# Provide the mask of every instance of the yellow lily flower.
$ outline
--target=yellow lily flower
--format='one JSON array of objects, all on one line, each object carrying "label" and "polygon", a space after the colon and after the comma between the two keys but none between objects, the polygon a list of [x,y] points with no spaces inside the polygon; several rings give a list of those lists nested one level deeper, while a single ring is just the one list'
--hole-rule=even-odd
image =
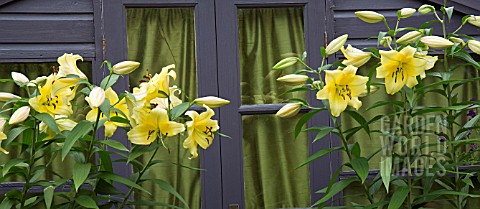
[{"label": "yellow lily flower", "polygon": [[416,49],[408,45],[399,52],[394,50],[388,51],[380,51],[381,59],[381,66],[377,68],[377,78],[385,78],[385,82],[386,92],[392,95],[399,91],[405,85],[411,88],[418,84],[416,77],[423,74],[428,67],[433,67],[433,65],[427,65],[428,63],[426,59],[414,57],[416,53]]},{"label": "yellow lily flower", "polygon": [[332,116],[337,117],[346,109],[347,105],[351,106],[358,110],[361,107],[362,103],[358,98],[358,96],[365,92],[366,86],[367,81],[368,83],[368,77],[356,75],[356,72],[358,68],[350,65],[342,70],[331,70],[325,71],[326,75],[325,77],[326,81],[325,87],[317,93],[317,99],[322,100],[329,100],[330,105],[330,109]]},{"label": "yellow lily flower", "polygon": [[217,120],[213,120],[211,119],[215,114],[213,110],[208,107],[207,105],[202,106],[207,110],[199,115],[196,111],[189,111],[184,114],[188,116],[193,120],[186,122],[187,126],[188,136],[183,143],[183,147],[188,149],[192,155],[189,159],[197,158],[198,156],[197,147],[198,145],[204,149],[206,149],[212,144],[214,137],[214,132],[219,129],[218,122]]},{"label": "yellow lily flower", "polygon": [[163,98],[167,97],[163,94],[157,92],[162,91],[168,94],[169,92],[170,77],[176,80],[176,75],[175,71],[171,70],[171,69],[175,68],[175,65],[170,65],[163,68],[160,74],[156,74],[147,82],[141,83],[139,87],[135,87],[133,90],[133,94],[136,99],[137,106],[145,106],[149,105],[151,100],[158,97]]},{"label": "yellow lily flower", "polygon": [[55,74],[51,74],[46,80],[45,85],[40,88],[38,96],[29,99],[30,106],[38,112],[43,113],[47,113],[51,115],[63,115],[70,116],[73,112],[70,102],[75,97],[75,93],[77,86],[74,85],[78,79],[68,78],[61,78]]},{"label": "yellow lily flower", "polygon": [[133,144],[146,145],[150,144],[160,136],[163,135],[166,137],[170,136],[174,136],[186,130],[183,124],[172,121],[170,121],[168,115],[167,110],[160,108],[155,108],[151,111],[143,107],[138,114],[138,117],[136,121],[138,125],[132,128],[127,134],[129,139]]},{"label": "yellow lily flower", "polygon": [[58,58],[57,61],[60,64],[59,69],[58,76],[63,77],[64,77],[70,74],[78,75],[81,79],[86,78],[86,75],[78,68],[76,64],[77,60],[79,60],[83,61],[83,59],[80,55],[76,55],[70,54],[65,53],[65,54]]},{"label": "yellow lily flower", "polygon": [[[0,119],[0,142],[6,139],[7,139],[7,135],[3,132],[6,122],[6,119]],[[1,143],[0,145],[0,151],[4,153],[5,154],[9,154],[9,152],[5,150],[5,149],[1,147]]]},{"label": "yellow lily flower", "polygon": [[361,50],[353,47],[349,44],[346,49],[342,46],[341,50],[344,55],[346,59],[347,60],[342,61],[343,64],[349,66],[347,65],[352,65],[355,67],[360,67],[362,66],[369,61],[371,57],[371,53],[369,52],[364,52]]},{"label": "yellow lily flower", "polygon": [[[105,92],[105,99],[108,99],[113,107],[123,112],[127,117],[129,116],[129,111],[124,97],[120,102],[118,96],[115,91],[111,88],[108,88]],[[109,121],[104,122],[105,130],[105,136],[107,137],[111,137],[117,129],[119,127],[127,127],[130,125],[123,123]],[[86,116],[86,120],[94,122],[97,118],[97,116],[99,109],[97,108],[91,108],[93,109],[89,111]],[[114,111],[110,111],[110,117],[116,116],[124,118],[123,116]],[[100,120],[104,119],[106,118],[103,112],[100,116]],[[90,104],[89,100],[86,101]]]},{"label": "yellow lily flower", "polygon": [[438,57],[436,56],[431,56],[427,55],[428,51],[417,51],[415,55],[417,58],[422,59],[426,61],[425,70],[424,72],[420,74],[421,79],[423,79],[427,76],[426,75],[425,71],[433,68],[435,64],[438,59]]}]

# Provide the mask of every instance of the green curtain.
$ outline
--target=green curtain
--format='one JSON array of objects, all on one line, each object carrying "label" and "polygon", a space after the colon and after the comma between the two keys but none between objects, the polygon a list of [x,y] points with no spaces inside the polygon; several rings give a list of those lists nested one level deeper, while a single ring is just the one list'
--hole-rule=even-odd
[{"label": "green curtain", "polygon": [[[387,115],[393,111],[393,107],[385,106],[368,111],[365,109],[379,101],[385,101],[402,100],[402,94],[398,93],[394,95],[390,95],[386,94],[384,87],[380,87],[378,91],[366,97],[359,99],[364,103],[359,111],[364,117],[368,120],[379,114]],[[382,135],[378,133],[372,133],[371,139],[364,131],[360,131],[350,140],[359,142],[363,156],[367,156],[382,147]],[[480,83],[477,81],[470,82],[456,89],[454,93],[458,94],[458,101],[468,101],[474,98],[478,99]],[[429,93],[423,99],[419,101],[418,105],[431,106],[447,106],[447,101],[437,94]],[[453,78],[470,78],[480,76],[480,73],[471,67],[460,67],[455,70]],[[345,128],[358,126],[358,123],[351,117],[343,113],[341,118],[342,126],[347,127]],[[370,162],[370,169],[379,169],[382,153],[375,156]],[[344,195],[352,195],[357,194],[360,189],[359,185],[353,185],[345,190]],[[431,143],[438,142],[438,137],[431,135],[425,135],[421,142],[425,143],[429,142]],[[367,75],[369,70],[374,63],[369,62],[366,66],[361,67],[357,72],[360,74]],[[363,197],[354,197],[350,198],[346,198],[345,203],[349,202],[366,203]],[[427,77],[420,83],[424,85],[439,81],[438,78]],[[443,72],[442,64],[438,61],[434,68],[426,72]],[[382,122],[377,122],[370,127],[371,130],[377,130],[382,128]],[[437,203],[432,207],[437,208],[449,208],[449,204]],[[441,131],[447,132],[445,130],[439,130],[437,124],[429,126],[428,130]],[[467,116],[463,116],[458,122],[462,124],[467,123]],[[450,60],[449,62],[453,65],[459,60]],[[478,202],[478,200],[471,199],[469,205],[473,205],[473,201]],[[343,160],[347,160],[347,157],[344,153]],[[469,207],[473,209],[478,207]]]},{"label": "green curtain", "polygon": [[[54,69],[58,69],[58,63],[0,63],[0,79],[11,79],[11,72],[18,72],[24,74],[31,80],[41,76],[47,76],[52,73]],[[58,155],[44,175],[43,174],[42,179],[54,180],[57,177],[52,173],[54,172],[64,175],[67,179],[71,177],[72,165],[74,164],[72,159],[68,158],[64,161],[61,160],[60,155]],[[84,120],[86,113],[90,110],[84,99],[83,94],[77,94],[77,97],[72,104],[73,106],[74,114],[70,118],[76,121]],[[18,87],[14,82],[2,82],[0,86],[0,92],[10,92],[23,97],[28,97],[26,90]],[[20,153],[20,147],[5,146],[10,153],[6,155],[0,152],[0,160],[2,163],[6,162],[10,159],[19,157]],[[88,62],[78,62],[77,65],[87,76],[91,81],[92,75],[92,65]],[[24,181],[24,179],[11,178],[5,180],[5,182],[12,181]],[[46,156],[46,158],[37,163],[47,163],[52,156]],[[21,138],[16,139],[21,141]],[[55,144],[50,146],[56,146]]]},{"label": "green curtain", "polygon": [[[140,80],[144,80],[146,70],[152,74],[160,72],[163,67],[172,64],[176,65],[177,80],[173,82],[183,90],[183,94],[192,97],[197,97],[195,50],[195,35],[194,12],[193,8],[128,8],[127,13],[128,59],[143,63],[141,67],[129,76],[130,88],[138,86]],[[178,166],[182,165],[195,168],[200,168],[199,158],[188,160],[190,154],[182,146],[183,139],[187,136],[179,136],[166,139],[166,146],[170,149],[161,151],[156,157],[157,160],[164,160],[171,163],[156,164],[150,173],[150,177],[164,180],[170,183],[185,199],[191,208],[201,208],[201,198],[200,171]],[[153,196],[142,193],[137,193],[137,198],[150,199],[182,207],[181,203],[171,195],[152,184],[144,183],[143,187],[152,192]],[[143,161],[148,160],[149,156],[144,156]]]},{"label": "green curtain", "polygon": [[241,94],[242,104],[271,104],[284,102],[286,99],[294,97],[299,98],[305,98],[305,94],[297,92],[284,94],[287,90],[293,88],[275,80],[281,76],[293,73],[298,69],[303,67],[299,64],[282,71],[272,70],[272,66],[285,57],[296,56],[300,57],[305,50],[304,33],[303,8],[270,8],[238,9],[240,70],[241,82]]},{"label": "green curtain", "polygon": [[[242,117],[243,127],[243,140],[242,144],[244,157],[245,204],[247,209],[266,208],[291,208],[306,207],[310,206],[309,175],[308,167],[296,170],[294,169],[308,158],[308,143],[306,134],[301,134],[295,142],[293,138],[293,128],[300,116],[289,119],[280,119],[272,115],[248,115]],[[284,57],[301,55],[305,51],[302,8],[257,8],[255,9],[238,9],[239,35],[239,48],[242,104],[264,104],[283,103],[287,99],[293,97],[305,98],[305,94],[297,93],[282,94],[292,88],[275,80],[279,77],[291,73],[300,68],[298,65],[282,71],[272,71],[272,66]]]}]

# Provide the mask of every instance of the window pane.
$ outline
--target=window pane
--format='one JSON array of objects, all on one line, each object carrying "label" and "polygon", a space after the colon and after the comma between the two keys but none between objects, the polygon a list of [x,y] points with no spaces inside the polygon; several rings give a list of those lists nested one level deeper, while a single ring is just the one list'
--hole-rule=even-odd
[{"label": "window pane", "polygon": [[245,193],[246,209],[265,208],[297,208],[301,207],[306,208],[310,206],[309,173],[308,166],[296,170],[294,169],[308,158],[308,148],[307,133],[302,133],[295,141],[294,138],[293,128],[302,114],[290,119],[284,119],[278,118],[274,115],[248,115],[242,117],[243,127],[243,139],[244,167]]},{"label": "window pane", "polygon": [[[183,90],[181,98],[197,96],[196,66],[195,57],[195,33],[194,8],[127,8],[128,59],[141,62],[142,66],[130,75],[130,88],[137,86],[141,80],[145,80],[144,76],[146,71],[151,74],[159,73],[163,67],[172,64],[176,65],[177,80],[172,82]],[[178,164],[196,168],[200,167],[199,159],[189,160],[190,155],[187,150],[183,148],[182,144],[184,137],[176,137],[165,140],[168,149],[157,154],[156,159],[172,163],[163,163],[155,165],[151,172],[150,177],[164,180],[170,183],[185,199],[191,208],[200,208],[201,191],[200,186],[200,171],[179,167]],[[183,207],[185,206],[170,194],[160,189],[157,185],[144,183],[143,187],[152,192],[152,197],[144,193],[136,193],[136,197],[149,200],[153,198],[153,200]],[[145,156],[142,161],[146,162],[150,156]]]},{"label": "window pane", "polygon": [[291,88],[275,80],[281,76],[293,73],[297,70],[303,67],[298,64],[284,70],[272,70],[272,66],[285,57],[295,56],[300,57],[305,50],[303,20],[303,7],[296,8],[251,8],[238,10],[240,71],[241,83],[240,82],[242,104],[264,104],[281,103],[285,100],[292,97],[305,97],[305,93],[294,93],[282,94]]},{"label": "window pane", "polygon": [[[0,79],[11,79],[11,72],[18,72],[24,74],[31,80],[41,76],[47,76],[53,73],[54,69],[58,69],[59,63],[0,63]],[[68,178],[71,174],[72,167],[70,166],[75,164],[72,158],[66,158],[63,162],[58,154],[44,174],[40,179],[53,180],[59,179],[53,173],[55,172]],[[72,102],[74,114],[69,118],[77,122],[85,119],[86,113],[90,110],[88,104],[85,102],[83,94],[77,94],[77,96]],[[0,92],[10,92],[23,97],[27,99],[28,95],[24,88],[19,88],[14,82],[2,82],[0,86]],[[17,146],[5,146],[4,148],[11,153],[7,155],[0,152],[0,162],[4,163],[13,158],[20,157],[21,149]],[[88,62],[82,62],[78,61],[77,65],[85,74],[90,81],[92,77],[92,65]],[[46,163],[50,160],[52,156],[47,156],[39,161],[38,163]],[[4,182],[15,181],[24,181],[24,179],[9,178],[2,181]],[[14,141],[18,142],[22,141],[21,136]],[[52,147],[58,145],[52,144]]]}]

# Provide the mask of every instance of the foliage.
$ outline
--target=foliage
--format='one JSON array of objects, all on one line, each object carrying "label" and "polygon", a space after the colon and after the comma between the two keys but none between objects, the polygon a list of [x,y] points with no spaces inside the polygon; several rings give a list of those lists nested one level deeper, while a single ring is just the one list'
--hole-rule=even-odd
[{"label": "foliage", "polygon": [[[184,138],[183,146],[190,151],[192,158],[198,157],[197,146],[207,149],[213,142],[214,136],[219,129],[218,122],[212,119],[214,112],[211,108],[220,107],[230,102],[213,96],[186,101],[179,99],[180,89],[170,84],[170,80],[176,78],[173,64],[163,68],[159,74],[152,75],[147,73],[139,86],[133,89],[133,93],[127,92],[118,95],[112,88],[121,77],[137,69],[140,63],[131,61],[120,62],[113,66],[110,62],[104,60],[102,68],[111,72],[98,86],[90,83],[84,73],[77,67],[76,62],[82,59],[80,55],[65,54],[57,59],[60,67],[49,75],[30,80],[25,75],[14,72],[10,81],[15,83],[29,94],[26,99],[7,92],[0,93],[0,101],[4,102],[0,122],[0,139],[3,144],[1,151],[5,154],[18,148],[20,152],[1,165],[2,169],[1,183],[13,179],[26,182],[21,190],[12,190],[7,193],[0,204],[0,208],[78,208],[129,208],[136,205],[178,207],[164,203],[147,200],[134,200],[130,197],[134,191],[141,191],[151,195],[149,191],[142,187],[141,183],[150,182],[179,200],[185,208],[189,208],[182,196],[166,181],[150,178],[148,173],[154,165],[164,162],[153,159],[161,149],[167,149],[164,143],[167,137],[179,135]],[[84,98],[76,95],[83,95],[91,108],[84,120],[73,121],[73,103]],[[61,159],[64,165],[55,165],[61,167],[72,168],[71,175],[50,171],[50,167],[55,159]],[[133,173],[128,177],[117,175],[114,170],[114,163],[123,163],[125,167],[133,168]],[[113,135],[118,128],[125,129],[131,144],[124,144],[115,140],[123,135]],[[200,105],[207,110],[201,113],[189,110],[195,104]],[[43,193],[31,193],[33,187],[43,189]],[[140,162],[138,158],[145,155],[151,158],[145,162]],[[64,189],[71,185],[70,192],[54,192],[60,189]],[[47,174],[53,174],[54,178],[46,180],[41,178]],[[65,166],[73,161],[73,165]]]},{"label": "foliage", "polygon": [[[307,131],[319,133],[314,141],[330,134],[334,134],[333,140],[341,140],[342,146],[320,150],[299,166],[304,166],[333,152],[343,151],[348,158],[332,177],[329,186],[318,191],[325,195],[312,206],[323,208],[339,200],[332,197],[354,182],[361,185],[363,195],[369,204],[350,202],[345,204],[359,208],[416,208],[435,207],[436,203],[443,202],[455,208],[465,208],[468,200],[480,196],[473,193],[475,179],[478,174],[477,167],[464,167],[478,164],[477,145],[479,141],[476,137],[480,117],[476,112],[480,103],[474,98],[461,101],[455,90],[472,82],[478,82],[479,78],[457,79],[452,75],[462,67],[468,66],[476,70],[480,69],[479,64],[467,49],[480,54],[480,43],[474,38],[459,32],[464,25],[469,23],[480,27],[480,16],[465,16],[460,26],[451,32],[446,29],[454,11],[454,7],[447,7],[446,2],[439,10],[430,5],[424,5],[417,10],[422,15],[431,13],[434,19],[423,24],[418,28],[412,27],[398,27],[401,20],[412,16],[417,11],[412,8],[404,8],[398,11],[395,28],[390,26],[382,14],[371,11],[361,11],[354,13],[364,22],[374,24],[384,24],[387,31],[375,32],[378,47],[360,50],[350,45],[344,48],[348,34],[341,36],[332,41],[327,47],[320,50],[323,58],[321,66],[316,69],[303,63],[303,58],[291,57],[281,61],[273,69],[278,70],[287,68],[298,62],[304,65],[308,70],[299,70],[297,74],[306,74],[309,78],[305,78],[294,88],[299,91],[311,91],[316,93],[317,99],[323,101],[323,107],[314,107],[305,101],[297,98],[291,99],[292,103],[279,110],[279,117],[295,115],[302,106],[313,110],[301,118],[295,128],[295,136],[302,131],[302,126],[315,115],[325,110],[331,113],[331,127],[309,127]],[[348,105],[357,110],[362,106],[361,97],[367,97],[380,88],[385,88],[387,94],[401,94],[401,100],[378,101],[366,108],[371,117],[366,118],[364,114],[348,109]],[[361,131],[365,131],[368,135],[381,134],[382,148],[370,154],[362,150],[358,140],[369,140],[354,138]],[[374,178],[368,178],[373,156],[380,156],[379,171]],[[355,127],[345,127],[340,124],[339,119],[341,114],[346,114],[359,124]],[[328,65],[327,58],[341,49],[345,59]],[[345,167],[354,171],[356,175],[350,178],[338,179],[339,171]],[[424,106],[421,101],[428,96],[438,101],[436,105]],[[386,115],[370,110],[388,106],[392,111]],[[364,66],[368,61],[373,67],[357,75],[357,68]],[[440,23],[442,36],[436,36],[434,32],[433,23]],[[286,78],[301,78],[298,76],[286,76],[278,81],[291,83],[300,81]],[[436,65],[443,69],[438,72],[429,72]],[[435,82],[424,83],[426,76]],[[453,65],[453,59],[462,61]],[[384,125],[379,129],[375,129],[379,124]],[[437,129],[429,128],[435,125]]]}]

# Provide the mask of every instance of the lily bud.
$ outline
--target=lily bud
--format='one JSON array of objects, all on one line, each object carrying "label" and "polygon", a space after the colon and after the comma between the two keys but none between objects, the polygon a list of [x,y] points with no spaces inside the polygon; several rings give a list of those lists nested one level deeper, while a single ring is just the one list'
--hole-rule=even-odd
[{"label": "lily bud", "polygon": [[459,43],[461,47],[463,47],[467,44],[460,38],[454,37],[450,37],[449,40],[455,43]]},{"label": "lily bud", "polygon": [[273,70],[282,70],[287,68],[297,63],[298,59],[297,57],[288,57],[281,60],[272,67]]},{"label": "lily bud", "polygon": [[347,59],[347,60],[342,61],[342,64],[347,65],[345,66],[352,65],[356,67],[360,67],[362,66],[369,61],[371,57],[371,53],[369,52],[364,52],[361,50],[354,47],[353,47],[349,44],[346,49],[343,46],[341,49],[342,52]]},{"label": "lily bud", "polygon": [[413,15],[416,11],[415,9],[411,8],[403,8],[398,12],[398,16],[401,18],[407,18]]},{"label": "lily bud", "polygon": [[137,69],[140,65],[140,63],[139,62],[131,61],[124,61],[116,64],[112,67],[112,71],[116,74],[123,75],[128,74],[132,72]]},{"label": "lily bud", "polygon": [[427,14],[431,12],[434,12],[435,10],[435,8],[431,5],[426,4],[422,5],[420,8],[419,6],[418,12],[421,14]]},{"label": "lily bud", "polygon": [[24,74],[16,72],[12,72],[11,75],[13,80],[21,83],[25,83],[29,82],[29,80]]},{"label": "lily bud", "polygon": [[454,44],[450,41],[444,38],[436,36],[426,36],[421,38],[421,42],[432,48],[441,49],[447,48],[453,46]]},{"label": "lily bud", "polygon": [[21,98],[19,96],[9,93],[4,92],[0,92],[0,102],[5,102],[11,99],[15,98],[19,99],[17,98]]},{"label": "lily bud", "polygon": [[226,105],[230,103],[230,101],[220,98],[213,96],[205,96],[207,97],[203,97],[195,99],[194,102],[199,106],[207,105],[209,108],[217,108]]},{"label": "lily bud", "polygon": [[285,82],[286,84],[295,86],[296,85],[300,85],[305,83],[309,77],[305,75],[291,74],[280,77],[280,78],[277,79],[277,81]]},{"label": "lily bud", "polygon": [[384,16],[378,13],[371,11],[359,11],[355,12],[355,14],[358,18],[365,22],[370,23],[376,23],[384,20],[385,19]]},{"label": "lily bud", "polygon": [[343,46],[347,40],[348,36],[348,34],[346,34],[339,37],[338,37],[330,42],[326,48],[326,51],[327,55],[330,55],[335,53],[340,50],[341,46],[342,48]]},{"label": "lily bud", "polygon": [[301,103],[289,103],[285,105],[278,111],[277,110],[276,116],[278,117],[285,118],[289,118],[294,116],[298,114],[298,113],[301,109],[302,106]]},{"label": "lily bud", "polygon": [[387,37],[383,37],[381,41],[380,42],[380,43],[383,47],[388,48],[390,47],[392,41],[392,37],[390,36],[385,36]]},{"label": "lily bud", "polygon": [[319,80],[314,81],[312,84],[312,88],[313,86],[316,90],[320,90],[322,89],[324,85],[323,81]]},{"label": "lily bud", "polygon": [[468,23],[478,27],[480,27],[480,16],[476,16],[472,15],[471,16],[467,18],[467,21]]},{"label": "lily bud", "polygon": [[423,33],[419,31],[412,31],[407,33],[398,39],[397,38],[397,43],[400,44],[406,44],[413,43],[423,35]]},{"label": "lily bud", "polygon": [[468,48],[474,52],[475,53],[480,55],[480,42],[475,40],[470,40],[466,43],[468,44]]},{"label": "lily bud", "polygon": [[93,88],[88,97],[85,98],[85,99],[89,104],[92,109],[95,108],[97,108],[101,106],[105,100],[105,92],[102,88],[98,87],[94,87],[96,88]]},{"label": "lily bud", "polygon": [[28,106],[23,106],[15,111],[10,118],[9,123],[10,125],[20,123],[24,121],[28,118],[30,110],[30,107]]}]

